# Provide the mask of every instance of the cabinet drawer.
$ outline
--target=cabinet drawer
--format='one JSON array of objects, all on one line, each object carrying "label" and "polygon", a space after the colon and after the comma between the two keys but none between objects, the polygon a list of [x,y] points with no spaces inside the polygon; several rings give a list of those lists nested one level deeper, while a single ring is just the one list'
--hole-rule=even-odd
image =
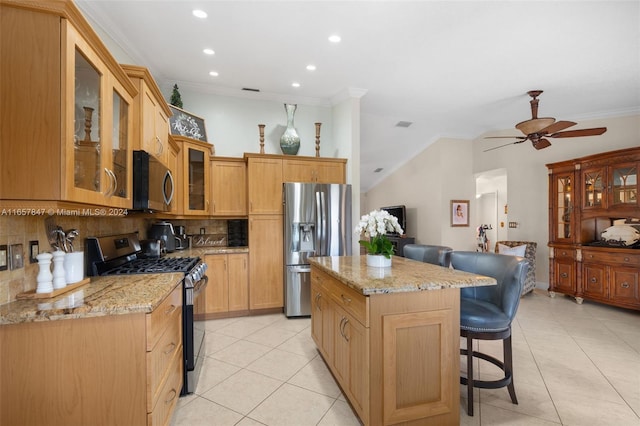
[{"label": "cabinet drawer", "polygon": [[147,414],[147,426],[168,425],[171,419],[171,416],[178,401],[182,384],[183,371],[182,352],[181,350],[174,354],[174,358],[171,362],[170,368],[161,387],[158,400],[153,410]]},{"label": "cabinet drawer", "polygon": [[151,351],[165,331],[173,322],[179,322],[178,318],[182,313],[182,285],[178,285],[166,299],[151,313],[147,315],[146,319],[147,341],[147,351]]},{"label": "cabinet drawer", "polygon": [[554,249],[553,247],[554,253],[554,257],[557,258],[566,258],[573,259],[575,260],[577,256],[576,253],[576,249],[562,248],[555,247]]},{"label": "cabinet drawer", "polygon": [[354,317],[358,321],[363,325],[368,326],[368,322],[367,297],[361,294],[345,285],[332,279],[332,286],[330,287],[329,294],[330,298],[339,306]]},{"label": "cabinet drawer", "polygon": [[182,353],[182,323],[180,315],[176,320],[171,323],[153,350],[147,353],[147,410],[151,411],[153,406],[155,406],[160,393],[161,384],[171,366],[171,362],[174,360],[176,352]]},{"label": "cabinet drawer", "polygon": [[640,254],[630,253],[595,252],[593,251],[583,251],[583,262],[600,262],[604,263],[625,265],[634,266],[640,266]]}]

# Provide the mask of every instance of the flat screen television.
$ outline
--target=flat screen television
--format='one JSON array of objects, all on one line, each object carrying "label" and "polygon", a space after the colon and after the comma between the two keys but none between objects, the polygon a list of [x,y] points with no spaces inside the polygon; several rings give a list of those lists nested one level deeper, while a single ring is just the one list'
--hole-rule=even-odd
[{"label": "flat screen television", "polygon": [[[405,205],[382,207],[381,206],[380,210],[387,211],[391,215],[396,217],[405,234],[407,233],[406,226],[406,208]],[[389,235],[398,235],[398,233],[390,232]]]}]

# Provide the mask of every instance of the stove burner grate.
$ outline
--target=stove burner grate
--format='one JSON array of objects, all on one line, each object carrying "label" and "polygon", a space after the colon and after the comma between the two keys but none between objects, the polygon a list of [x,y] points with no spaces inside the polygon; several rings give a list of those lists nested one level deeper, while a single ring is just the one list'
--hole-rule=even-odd
[{"label": "stove burner grate", "polygon": [[137,259],[112,269],[105,272],[104,275],[125,275],[136,274],[153,273],[188,272],[197,262],[197,258],[161,258],[159,259]]}]

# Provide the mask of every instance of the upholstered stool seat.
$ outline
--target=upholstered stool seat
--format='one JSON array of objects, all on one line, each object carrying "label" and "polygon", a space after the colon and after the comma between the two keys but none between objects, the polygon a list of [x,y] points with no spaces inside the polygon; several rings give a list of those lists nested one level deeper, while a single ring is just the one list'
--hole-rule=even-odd
[{"label": "upholstered stool seat", "polygon": [[452,248],[446,246],[415,244],[408,244],[404,246],[404,257],[407,258],[423,262],[442,266],[449,267]]},{"label": "upholstered stool seat", "polygon": [[[467,414],[473,417],[473,387],[494,389],[506,386],[513,403],[518,404],[513,381],[513,368],[511,334],[511,324],[516,314],[529,263],[521,257],[500,255],[491,253],[467,252],[452,252],[451,259],[452,268],[490,277],[496,278],[497,285],[466,288],[461,289],[460,310],[460,335],[466,339],[466,348],[461,348],[460,353],[467,356],[467,377],[461,376],[460,380],[461,384],[467,385]],[[500,368],[505,376],[497,380],[478,380],[474,378],[473,365],[473,358],[485,360]],[[473,340],[503,340],[503,360],[481,352],[473,350]]]}]

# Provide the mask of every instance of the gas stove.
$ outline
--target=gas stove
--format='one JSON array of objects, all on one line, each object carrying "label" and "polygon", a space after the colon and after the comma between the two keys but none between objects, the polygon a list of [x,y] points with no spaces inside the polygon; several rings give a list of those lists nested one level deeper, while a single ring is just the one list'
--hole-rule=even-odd
[{"label": "gas stove", "polygon": [[151,259],[137,258],[119,266],[117,266],[104,272],[104,275],[120,275],[171,272],[189,272],[198,262],[198,258],[179,257],[177,258],[157,258]]}]

